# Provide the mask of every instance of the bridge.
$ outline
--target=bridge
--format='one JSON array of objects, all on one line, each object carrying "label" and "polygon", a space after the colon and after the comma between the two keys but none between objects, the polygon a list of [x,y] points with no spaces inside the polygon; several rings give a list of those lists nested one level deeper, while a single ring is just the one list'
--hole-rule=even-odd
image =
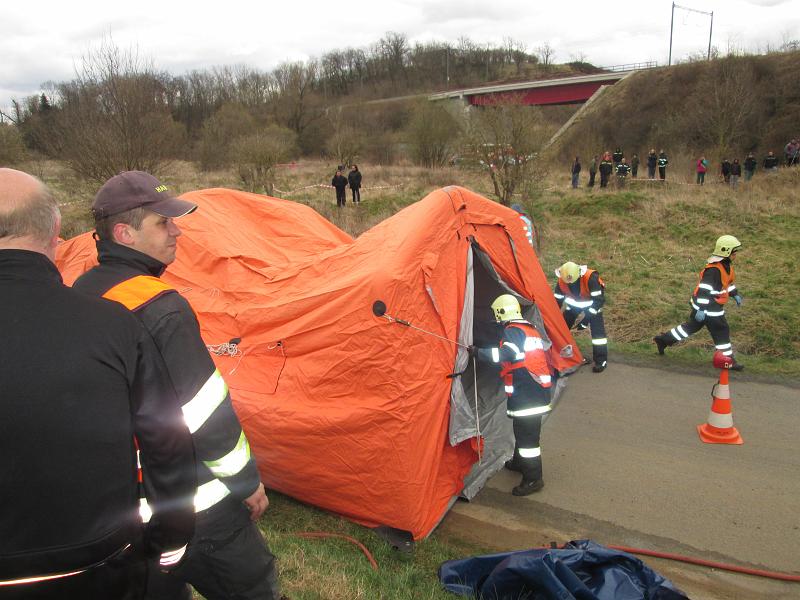
[{"label": "bridge", "polygon": [[545,80],[539,80],[461,89],[429,95],[428,100],[435,101],[446,100],[462,102],[466,106],[484,106],[505,103],[513,103],[527,105],[556,105],[586,103],[602,86],[613,85],[633,72],[645,68],[652,68],[656,63],[643,63],[641,64],[621,65],[624,71],[618,67],[610,68],[607,72]]}]

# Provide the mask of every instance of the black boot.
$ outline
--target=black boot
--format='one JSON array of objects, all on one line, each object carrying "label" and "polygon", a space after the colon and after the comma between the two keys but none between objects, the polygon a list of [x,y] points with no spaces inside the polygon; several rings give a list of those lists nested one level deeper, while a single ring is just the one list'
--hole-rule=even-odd
[{"label": "black boot", "polygon": [[606,369],[607,365],[607,361],[602,361],[601,363],[597,363],[593,366],[592,371],[595,373],[600,373],[604,371]]},{"label": "black boot", "polygon": [[526,496],[539,491],[544,487],[543,479],[525,479],[523,476],[521,483],[512,489],[512,495],[517,496]]},{"label": "black boot", "polygon": [[504,467],[509,470],[516,472],[522,472],[522,467],[516,462],[515,458],[511,458],[505,462]]},{"label": "black boot", "polygon": [[660,355],[664,355],[664,350],[668,345],[661,336],[657,336],[653,338],[653,340],[657,346],[658,354]]},{"label": "black boot", "polygon": [[744,370],[744,366],[736,361],[737,360],[733,359],[733,362],[731,366],[730,365],[730,370],[736,371],[740,371]]}]

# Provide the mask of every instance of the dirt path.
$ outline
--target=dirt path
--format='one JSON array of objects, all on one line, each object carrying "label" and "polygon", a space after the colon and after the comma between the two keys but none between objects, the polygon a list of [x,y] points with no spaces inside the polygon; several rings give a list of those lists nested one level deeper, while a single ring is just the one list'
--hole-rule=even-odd
[{"label": "dirt path", "polygon": [[[501,549],[517,549],[589,537],[601,543],[639,547],[800,574],[800,394],[797,389],[761,383],[738,382],[734,373],[731,378],[734,421],[746,443],[741,446],[706,445],[699,441],[695,426],[706,421],[711,404],[711,389],[717,373],[709,369],[708,376],[688,375],[613,363],[604,374],[593,374],[585,369],[570,378],[566,391],[545,424],[542,440],[546,487],[542,492],[523,499],[509,495],[519,476],[506,470],[496,474],[471,503],[458,503],[442,525],[442,532],[469,532],[469,537]],[[800,598],[800,583],[786,583],[646,558],[646,562],[691,594],[692,599]]]}]

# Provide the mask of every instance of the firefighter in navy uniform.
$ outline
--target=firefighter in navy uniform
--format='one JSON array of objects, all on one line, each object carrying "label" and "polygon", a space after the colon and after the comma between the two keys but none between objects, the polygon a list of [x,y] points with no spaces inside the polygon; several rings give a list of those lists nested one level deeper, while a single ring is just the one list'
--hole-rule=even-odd
[{"label": "firefighter in navy uniform", "polygon": [[571,329],[575,324],[579,316],[584,315],[578,327],[583,329],[590,327],[592,339],[593,359],[593,372],[600,373],[606,369],[608,353],[607,348],[607,340],[603,314],[605,284],[597,271],[590,269],[585,265],[580,266],[570,260],[554,271],[558,279],[554,289],[554,295],[559,306],[566,304],[563,315],[567,325]]},{"label": "firefighter in navy uniform", "polygon": [[520,305],[516,298],[508,293],[498,297],[491,305],[496,321],[503,325],[503,333],[498,347],[488,348],[469,347],[470,354],[482,361],[501,365],[500,375],[504,382],[507,399],[507,415],[513,419],[515,446],[513,458],[505,463],[506,468],[522,473],[522,481],[511,491],[514,496],[525,496],[543,489],[543,475],[540,442],[542,417],[551,410],[550,401],[551,373],[546,353],[549,345],[532,325],[522,317]]},{"label": "firefighter in navy uniform", "polygon": [[[159,278],[176,258],[177,238],[182,233],[173,220],[193,212],[198,206],[172,196],[169,190],[153,176],[139,171],[128,171],[113,177],[99,189],[92,207],[95,219],[99,265],[79,277],[73,289],[120,303],[135,314],[153,338],[164,359],[178,396],[196,450],[197,493],[195,497],[196,529],[182,566],[170,575],[149,567],[146,600],[177,600],[191,597],[187,582],[208,600],[238,599],[277,600],[281,597],[273,556],[255,523],[269,504],[246,437],[237,418],[227,386],[201,338],[199,324],[191,306],[177,290]],[[143,473],[146,486],[148,474],[146,468]]]},{"label": "firefighter in navy uniform", "polygon": [[[665,348],[685,340],[704,326],[708,328],[717,350],[728,356],[733,357],[729,326],[725,316],[725,305],[731,297],[739,307],[743,304],[743,299],[736,286],[733,262],[741,244],[738,239],[730,235],[724,235],[717,239],[713,255],[709,257],[706,265],[701,272],[699,282],[690,299],[691,311],[687,321],[653,338],[659,353],[663,356]],[[731,369],[741,371],[744,367],[734,360]]]}]

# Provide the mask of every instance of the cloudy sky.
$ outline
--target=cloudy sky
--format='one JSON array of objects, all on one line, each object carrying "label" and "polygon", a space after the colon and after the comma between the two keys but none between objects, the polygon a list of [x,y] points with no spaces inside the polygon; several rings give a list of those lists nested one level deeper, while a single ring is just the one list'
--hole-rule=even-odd
[{"label": "cloudy sky", "polygon": [[[508,37],[524,42],[530,51],[547,41],[555,50],[558,63],[578,56],[600,66],[651,60],[667,64],[672,0],[648,0],[643,2],[508,0],[356,0],[338,3],[315,0],[248,1],[240,0],[193,1],[145,0],[130,3],[90,0],[38,0],[31,2],[4,2],[0,15],[0,106],[40,90],[43,82],[71,79],[76,61],[109,34],[119,47],[137,46],[140,54],[153,59],[157,67],[175,74],[222,65],[244,64],[266,71],[285,61],[306,60],[335,48],[366,47],[389,30],[406,34],[411,42],[433,40],[454,42],[463,35],[478,43],[497,43]],[[712,44],[725,51],[730,47],[755,51],[800,37],[800,0],[682,0],[682,5],[714,14]],[[709,17],[676,8],[673,60],[707,49]]]}]

